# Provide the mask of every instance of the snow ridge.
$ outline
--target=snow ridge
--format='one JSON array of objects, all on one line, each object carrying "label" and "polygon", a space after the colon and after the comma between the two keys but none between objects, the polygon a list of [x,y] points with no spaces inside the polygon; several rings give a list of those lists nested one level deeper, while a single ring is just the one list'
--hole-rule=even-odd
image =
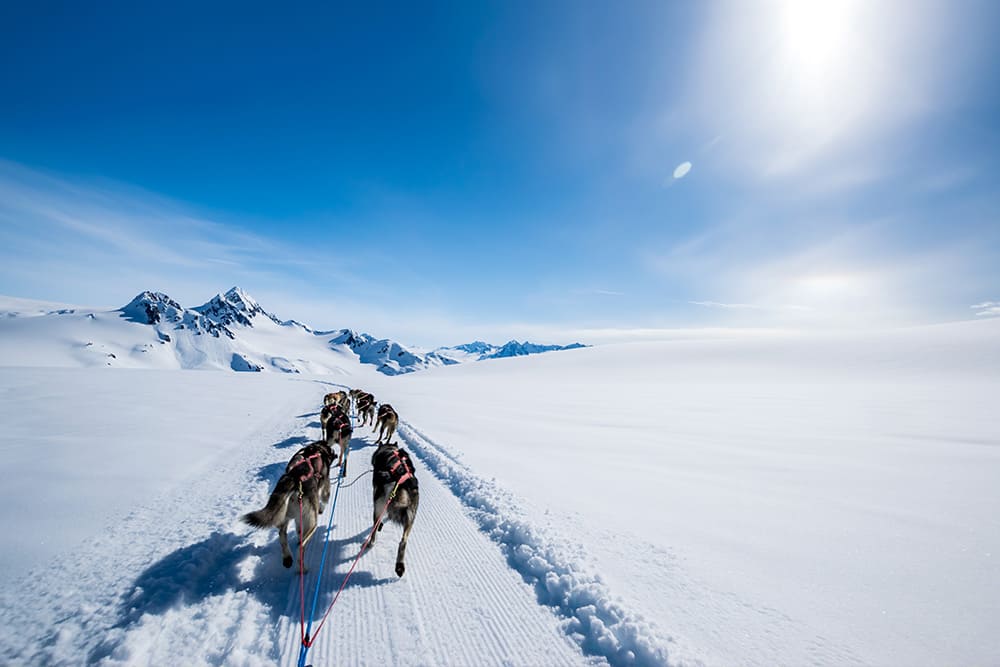
[{"label": "snow ridge", "polygon": [[377,370],[386,375],[392,376],[415,371],[430,367],[457,364],[457,361],[433,352],[423,354],[415,353],[397,342],[389,339],[376,339],[369,334],[356,332],[350,329],[342,329],[328,341],[330,345],[345,345],[358,355],[360,362],[377,366]]},{"label": "snow ridge", "polygon": [[473,342],[454,346],[437,348],[436,353],[445,358],[451,358],[457,361],[495,359],[543,353],[553,351],[568,350],[589,347],[578,342],[567,345],[548,345],[532,343],[528,341],[520,342],[516,340],[511,340],[501,346],[477,340]]},{"label": "snow ridge", "polygon": [[406,422],[400,422],[398,435],[435,475],[445,483],[469,510],[483,532],[499,545],[511,566],[529,583],[534,586],[539,602],[552,608],[565,619],[564,629],[587,655],[603,657],[613,667],[658,667],[681,664],[669,659],[668,645],[674,642],[671,638],[662,639],[653,624],[626,610],[613,597],[599,575],[587,572],[579,561],[520,516],[514,497],[490,482],[478,477],[449,453]]}]

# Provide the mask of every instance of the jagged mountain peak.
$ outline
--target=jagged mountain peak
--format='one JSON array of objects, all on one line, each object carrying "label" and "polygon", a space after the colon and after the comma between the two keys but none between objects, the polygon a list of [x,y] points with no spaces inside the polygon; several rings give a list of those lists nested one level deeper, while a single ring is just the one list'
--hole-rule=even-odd
[{"label": "jagged mountain peak", "polygon": [[127,319],[146,324],[157,324],[164,320],[174,322],[182,319],[184,309],[179,303],[164,293],[145,290],[139,294],[119,310]]},{"label": "jagged mountain peak", "polygon": [[[479,340],[452,347],[442,347],[431,351],[405,346],[392,339],[375,337],[370,334],[347,328],[330,331],[317,331],[295,320],[282,321],[262,308],[257,300],[239,286],[234,286],[224,293],[219,293],[206,303],[194,308],[186,308],[165,293],[147,290],[140,293],[128,304],[119,310],[124,318],[140,324],[154,326],[161,342],[171,343],[175,331],[189,331],[195,335],[208,334],[215,338],[223,337],[239,342],[242,328],[249,329],[262,322],[261,316],[288,331],[323,338],[327,347],[343,352],[345,348],[357,356],[362,363],[376,366],[378,371],[388,375],[397,375],[435,366],[451,365],[463,362],[525,355],[584,346],[577,343],[569,346],[541,345],[513,340],[499,346]],[[260,370],[261,366],[253,353],[249,355],[240,349],[233,352],[231,367],[236,370]],[[284,359],[280,368],[295,368],[280,354],[272,359]]]},{"label": "jagged mountain peak", "polygon": [[239,286],[234,286],[222,295],[225,300],[248,311],[259,310],[263,310],[257,301]]},{"label": "jagged mountain peak", "polygon": [[577,343],[563,346],[559,345],[545,345],[532,343],[526,340],[523,343],[512,339],[499,348],[495,351],[485,356],[484,358],[500,358],[516,356],[523,356],[553,351],[576,349],[587,346]]},{"label": "jagged mountain peak", "polygon": [[253,321],[256,316],[261,315],[280,325],[281,321],[276,317],[262,308],[256,300],[238,286],[235,286],[223,294],[219,293],[208,302],[193,309],[219,324],[225,326],[236,324],[247,326],[253,326]]},{"label": "jagged mountain peak", "polygon": [[497,348],[493,345],[482,341],[477,340],[472,342],[451,347],[446,349],[454,349],[466,352],[478,354],[485,354]]}]

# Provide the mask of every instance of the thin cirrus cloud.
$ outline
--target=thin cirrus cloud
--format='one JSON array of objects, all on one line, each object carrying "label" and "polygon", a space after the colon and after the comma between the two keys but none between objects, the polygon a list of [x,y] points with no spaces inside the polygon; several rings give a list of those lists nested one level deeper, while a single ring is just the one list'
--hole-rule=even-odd
[{"label": "thin cirrus cloud", "polygon": [[969,307],[977,311],[976,316],[981,317],[1000,316],[1000,301],[986,301]]},{"label": "thin cirrus cloud", "polygon": [[[426,347],[481,338],[496,341],[526,337],[533,332],[547,337],[542,342],[565,343],[565,329],[495,321],[469,321],[426,295],[427,287],[412,279],[405,287],[380,281],[379,270],[387,258],[351,245],[341,234],[325,253],[245,230],[235,224],[215,220],[160,195],[122,184],[104,181],[84,184],[0,159],[0,294],[96,307],[118,308],[143,289],[164,291],[187,307],[197,305],[236,284],[246,289],[270,311],[283,319],[296,319],[320,331],[348,327]],[[625,293],[596,288],[589,293],[618,298]]]},{"label": "thin cirrus cloud", "polygon": [[[164,290],[185,304],[197,304],[236,283],[258,294],[286,295],[311,302],[319,314],[330,311],[333,303],[341,313],[356,304],[341,295],[362,282],[350,269],[354,260],[345,252],[341,262],[314,260],[309,249],[245,231],[239,227],[193,213],[184,206],[150,192],[117,183],[99,182],[84,185],[6,161],[0,161],[0,263],[5,267],[0,277],[0,293],[71,302],[86,305],[119,306],[141,289]],[[335,283],[343,287],[338,293],[323,292],[322,287]],[[331,323],[319,317],[308,323],[322,327]],[[294,312],[286,316],[308,320],[309,313]],[[274,310],[281,308],[281,302],[269,305]]]},{"label": "thin cirrus cloud", "polygon": [[990,257],[960,238],[931,247],[899,248],[900,226],[883,223],[838,227],[834,225],[821,227],[814,236],[778,247],[776,242],[752,243],[760,233],[760,225],[735,223],[706,230],[661,252],[645,252],[644,261],[649,272],[664,285],[681,284],[695,286],[702,296],[724,295],[729,298],[687,298],[685,302],[716,314],[712,321],[765,326],[864,326],[939,321],[963,316],[955,304],[968,303],[963,296],[976,289]]}]

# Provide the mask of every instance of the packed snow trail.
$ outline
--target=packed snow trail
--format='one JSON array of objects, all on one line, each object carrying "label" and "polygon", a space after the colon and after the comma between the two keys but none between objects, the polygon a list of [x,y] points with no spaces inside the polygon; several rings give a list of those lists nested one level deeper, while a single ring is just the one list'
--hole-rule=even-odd
[{"label": "packed snow trail", "polygon": [[[314,405],[302,407],[301,400],[293,407],[287,399],[276,412],[289,417],[271,422],[190,482],[133,509],[124,520],[109,526],[107,532],[32,574],[17,589],[8,591],[0,619],[7,627],[0,654],[3,664],[100,665],[296,665],[299,653],[299,597],[297,567],[283,569],[275,531],[252,531],[238,522],[240,513],[262,506],[290,455],[320,431]],[[582,654],[548,609],[538,605],[531,587],[507,563],[498,549],[469,517],[459,500],[431,474],[417,455],[415,462],[421,489],[420,508],[407,550],[407,575],[398,579],[393,570],[400,527],[388,523],[359,565],[309,653],[308,664],[479,665],[582,665],[596,662]],[[367,477],[341,490],[314,625],[318,622],[371,527],[371,485]],[[374,438],[367,427],[355,430],[348,480],[368,469]],[[307,568],[317,573],[327,515],[306,553]],[[316,576],[306,575],[309,596]]]},{"label": "packed snow trail", "polygon": [[[458,500],[415,459],[420,487],[420,506],[406,553],[406,575],[399,579],[393,570],[401,527],[387,522],[371,548],[365,553],[309,652],[307,663],[319,665],[349,664],[484,665],[579,665],[587,662],[560,629],[554,615],[538,606],[530,589],[506,563],[494,545],[470,522]],[[366,477],[340,492],[314,624],[315,629],[372,527],[371,481]],[[294,586],[280,617],[280,664],[294,664],[299,654],[299,590]],[[366,469],[375,447],[367,426],[356,430],[349,459],[349,481]],[[322,543],[312,542],[305,561],[312,572],[318,571]],[[316,580],[306,575],[307,601]],[[274,559],[278,559],[277,546],[272,544]]]}]

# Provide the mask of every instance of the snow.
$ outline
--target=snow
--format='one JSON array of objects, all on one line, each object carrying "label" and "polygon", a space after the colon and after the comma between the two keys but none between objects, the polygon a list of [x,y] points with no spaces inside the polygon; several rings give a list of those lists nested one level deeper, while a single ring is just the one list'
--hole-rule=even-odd
[{"label": "snow", "polygon": [[[100,310],[5,301],[0,325],[0,475],[0,513],[5,527],[0,554],[0,664],[294,665],[298,654],[298,579],[281,566],[275,531],[251,531],[237,517],[261,506],[292,452],[319,434],[317,411],[325,392],[358,385],[394,405],[403,420],[396,439],[414,455],[422,498],[402,580],[392,571],[399,526],[387,526],[359,566],[309,655],[312,664],[571,665],[846,665],[995,664],[1000,646],[994,627],[1000,615],[1000,319],[893,331],[819,335],[783,334],[611,345],[442,367],[390,378],[361,363],[346,346],[312,348],[323,337],[258,316],[239,336],[239,350],[223,335],[158,342],[158,330]],[[367,477],[340,492],[321,589],[320,617],[367,535],[372,507]],[[374,436],[367,427],[355,432],[348,482],[367,469]],[[296,372],[230,372],[237,351],[243,361]],[[185,369],[180,341],[206,356],[194,371]],[[313,585],[322,542],[320,530],[306,558]],[[150,352],[134,351],[136,331],[148,333]]]}]

